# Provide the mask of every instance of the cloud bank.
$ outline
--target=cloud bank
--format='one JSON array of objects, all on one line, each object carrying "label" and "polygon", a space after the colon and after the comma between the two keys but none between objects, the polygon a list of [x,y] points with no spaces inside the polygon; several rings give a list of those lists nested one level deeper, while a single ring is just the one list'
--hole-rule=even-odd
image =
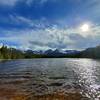
[{"label": "cloud bank", "polygon": [[[33,26],[34,27],[34,25],[37,26],[37,27],[28,29],[27,27],[24,31],[23,29],[21,30],[16,29],[12,30],[2,30],[2,33],[7,35],[0,37],[0,41],[3,42],[4,40],[4,43],[8,43],[8,45],[14,46],[16,43],[16,48],[23,49],[43,50],[48,49],[83,49],[89,47],[91,46],[89,45],[95,46],[95,45],[100,43],[100,33],[99,35],[100,31],[100,27],[99,25],[95,26],[95,25],[91,27],[91,31],[90,31],[86,33],[82,32],[79,28],[75,27],[77,28],[62,28],[56,25],[55,25],[48,27],[44,25],[39,26],[39,22],[37,25],[35,24],[33,24]],[[21,19],[23,22],[25,21],[30,27],[30,20],[26,19],[21,18]],[[39,28],[43,26],[44,26],[43,28]],[[18,20],[20,18],[19,16]]]}]

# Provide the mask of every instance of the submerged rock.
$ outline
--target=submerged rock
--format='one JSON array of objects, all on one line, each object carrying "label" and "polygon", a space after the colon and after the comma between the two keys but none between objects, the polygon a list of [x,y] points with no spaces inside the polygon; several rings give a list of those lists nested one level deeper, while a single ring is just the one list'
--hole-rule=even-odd
[{"label": "submerged rock", "polygon": [[62,86],[64,84],[62,83],[52,83],[47,86]]}]

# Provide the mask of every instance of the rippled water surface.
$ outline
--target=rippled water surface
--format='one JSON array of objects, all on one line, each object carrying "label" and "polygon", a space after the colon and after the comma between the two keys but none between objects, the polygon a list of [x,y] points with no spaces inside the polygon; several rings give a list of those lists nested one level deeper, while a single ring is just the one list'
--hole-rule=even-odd
[{"label": "rippled water surface", "polygon": [[[23,59],[21,60],[17,60],[1,61],[0,64],[0,100],[26,100],[25,98],[26,97],[30,97],[30,99],[26,99],[29,100],[34,100],[32,99],[34,95],[38,95],[38,96],[46,94],[50,94],[58,92],[66,94],[71,94],[78,93],[81,95],[80,100],[100,100],[100,60],[86,59],[68,59],[63,58],[59,59],[35,59],[27,60]],[[12,98],[18,98],[16,99],[10,99]],[[42,99],[36,99],[39,100],[44,100]],[[75,99],[75,100],[79,100],[80,99]],[[17,99],[20,98],[22,99]],[[66,99],[61,99],[64,100]],[[70,100],[72,99],[67,99]]]}]

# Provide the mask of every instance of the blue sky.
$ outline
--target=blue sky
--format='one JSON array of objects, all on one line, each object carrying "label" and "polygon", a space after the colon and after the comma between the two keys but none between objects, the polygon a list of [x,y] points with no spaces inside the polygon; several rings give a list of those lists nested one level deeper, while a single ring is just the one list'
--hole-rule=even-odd
[{"label": "blue sky", "polygon": [[[46,49],[78,49],[78,50],[96,46],[100,44],[100,0],[0,0],[0,45],[4,44],[8,46],[14,47],[20,49],[45,50]],[[88,25],[89,29],[88,31],[84,32],[80,29],[84,24]]]}]

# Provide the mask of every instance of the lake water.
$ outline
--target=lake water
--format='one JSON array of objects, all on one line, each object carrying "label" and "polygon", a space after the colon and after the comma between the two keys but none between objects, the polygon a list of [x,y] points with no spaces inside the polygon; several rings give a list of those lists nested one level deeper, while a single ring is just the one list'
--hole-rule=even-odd
[{"label": "lake water", "polygon": [[[33,95],[38,95],[51,94],[57,92],[68,94],[69,93],[77,93],[81,94],[82,98],[82,99],[79,100],[100,100],[100,60],[88,59],[70,59],[62,58],[57,59],[53,58],[54,59],[27,59],[17,60],[1,61],[0,64],[0,100],[27,100],[23,97],[30,96],[30,99],[26,99],[29,100],[34,100],[36,99],[32,99]],[[18,93],[19,95],[19,97],[24,99],[10,99],[17,95]],[[41,100],[43,99],[38,99]],[[79,99],[74,99],[77,100]]]}]

